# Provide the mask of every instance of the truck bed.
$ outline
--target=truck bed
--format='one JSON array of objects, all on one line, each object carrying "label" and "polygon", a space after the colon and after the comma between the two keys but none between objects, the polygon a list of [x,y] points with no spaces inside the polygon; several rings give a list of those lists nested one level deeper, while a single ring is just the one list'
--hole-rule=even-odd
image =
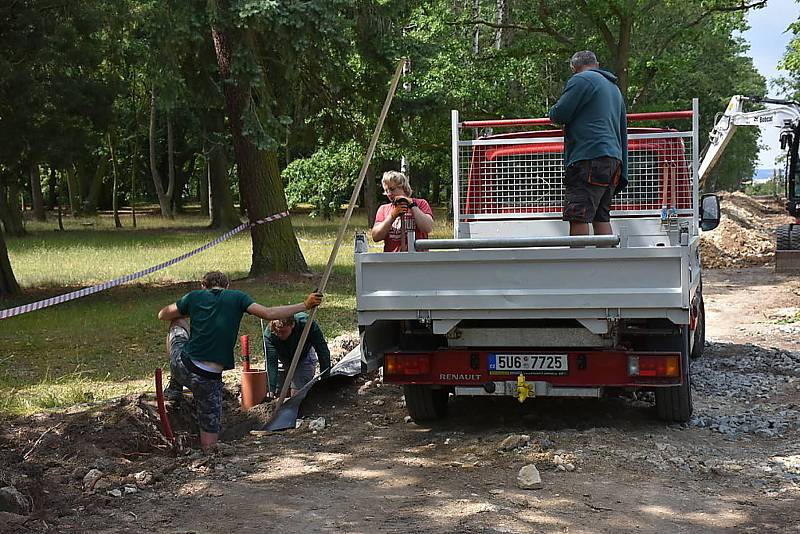
[{"label": "truck bed", "polygon": [[689,322],[690,289],[695,283],[682,277],[691,277],[690,256],[696,253],[698,239],[687,246],[624,248],[582,248],[456,250],[410,253],[362,253],[355,256],[358,323],[365,327],[378,320],[431,320],[435,334],[444,334],[461,319],[547,319],[666,318],[679,325]]}]

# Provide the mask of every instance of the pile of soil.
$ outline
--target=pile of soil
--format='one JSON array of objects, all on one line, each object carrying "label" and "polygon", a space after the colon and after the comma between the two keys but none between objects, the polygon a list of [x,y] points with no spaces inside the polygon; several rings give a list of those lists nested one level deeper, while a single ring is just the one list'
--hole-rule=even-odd
[{"label": "pile of soil", "polygon": [[739,192],[729,193],[719,193],[722,213],[720,225],[713,231],[703,233],[701,239],[701,253],[704,266],[712,268],[731,268],[769,264],[774,262],[775,238],[775,230],[778,226],[792,222],[792,218],[786,213],[782,199],[755,199]]},{"label": "pile of soil", "polygon": [[[0,488],[12,487],[30,503],[30,515],[27,520],[37,519],[48,520],[59,511],[82,507],[91,508],[114,502],[109,490],[131,491],[158,483],[179,466],[198,461],[198,433],[191,395],[188,391],[181,402],[167,404],[168,415],[176,443],[172,444],[163,435],[154,393],[134,394],[95,405],[77,405],[64,412],[37,414],[8,421],[0,426]],[[261,429],[272,417],[275,402],[261,404],[248,411],[241,411],[239,397],[240,384],[236,382],[223,390],[223,430],[220,439],[230,442],[247,435],[252,430]],[[356,334],[345,334],[330,341],[332,362],[336,363],[360,343]],[[103,473],[98,481],[88,484],[85,479],[93,469]],[[6,516],[0,511],[0,525],[15,514]]]}]

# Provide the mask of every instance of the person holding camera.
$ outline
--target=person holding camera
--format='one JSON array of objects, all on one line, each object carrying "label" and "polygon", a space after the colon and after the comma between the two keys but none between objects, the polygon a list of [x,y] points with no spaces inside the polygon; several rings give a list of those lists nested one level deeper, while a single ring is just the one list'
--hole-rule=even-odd
[{"label": "person holding camera", "polygon": [[415,239],[426,239],[433,228],[433,211],[426,200],[412,197],[412,191],[408,179],[403,173],[395,171],[388,171],[383,174],[381,181],[385,195],[390,202],[382,205],[378,209],[372,231],[372,237],[375,242],[384,241],[384,252],[404,252],[408,250],[405,232],[412,229],[415,233]]}]

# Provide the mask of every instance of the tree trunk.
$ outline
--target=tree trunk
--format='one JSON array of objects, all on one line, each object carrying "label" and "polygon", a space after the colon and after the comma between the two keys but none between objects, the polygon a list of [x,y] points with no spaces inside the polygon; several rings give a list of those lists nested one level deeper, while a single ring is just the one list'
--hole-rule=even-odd
[{"label": "tree trunk", "polygon": [[[65,230],[63,223],[62,206],[62,196],[60,190],[57,195],[57,217],[58,225],[60,232]],[[59,189],[62,187],[60,183]]]},{"label": "tree trunk", "polygon": [[440,205],[441,199],[441,177],[437,174],[432,177],[431,191],[430,204],[436,206]]},{"label": "tree trunk", "polygon": [[0,230],[0,299],[20,293],[20,288],[16,280],[9,258],[6,244],[3,232]]},{"label": "tree trunk", "polygon": [[105,158],[101,158],[98,163],[98,165],[89,188],[89,192],[84,203],[84,213],[92,215],[96,213],[103,188],[104,177],[108,166],[108,162]]},{"label": "tree trunk", "polygon": [[628,102],[629,68],[631,51],[631,42],[633,19],[629,16],[620,18],[619,37],[616,49],[614,52],[614,63],[615,73],[618,78],[618,86],[626,102]]},{"label": "tree trunk", "polygon": [[177,203],[174,201],[173,196],[175,192],[175,184],[174,137],[171,117],[171,113],[167,113],[167,142],[168,176],[168,188],[165,194],[170,204],[170,212],[174,215],[176,212],[175,207]]},{"label": "tree trunk", "polygon": [[153,88],[151,93],[150,108],[149,139],[149,152],[151,173],[159,203],[162,217],[170,219],[174,218],[172,213],[170,204],[171,200],[171,190],[168,189],[168,195],[164,190],[160,174],[157,167],[156,154],[156,142],[155,138],[156,132],[156,112],[155,89]]},{"label": "tree trunk", "polygon": [[500,50],[508,47],[511,41],[511,28],[503,27],[511,24],[511,0],[496,0],[496,21],[499,27],[497,29],[495,35],[495,49]]},{"label": "tree trunk", "polygon": [[46,221],[46,213],[44,204],[44,200],[42,192],[41,179],[38,162],[32,162],[29,167],[32,203],[34,216],[36,220],[42,222]]},{"label": "tree trunk", "polygon": [[70,165],[66,171],[67,187],[68,199],[70,207],[70,212],[73,217],[79,216],[80,210],[80,195],[77,175],[74,166]]},{"label": "tree trunk", "polygon": [[110,131],[107,136],[112,166],[113,183],[112,188],[112,206],[115,228],[123,228],[119,217],[118,204],[118,180],[116,158]]},{"label": "tree trunk", "polygon": [[131,188],[130,203],[132,218],[132,225],[135,229],[137,225],[136,216],[136,187],[137,183],[136,174],[138,158],[138,150],[139,148],[138,137],[134,137],[134,142],[131,159]]},{"label": "tree trunk", "polygon": [[[473,29],[471,50],[473,56],[477,56],[480,51],[480,24],[475,24]],[[473,20],[478,20],[480,17],[480,0],[473,0],[472,10],[472,14]]]},{"label": "tree trunk", "polygon": [[209,196],[209,182],[210,168],[208,155],[208,151],[204,149],[205,155],[203,172],[199,173],[198,178],[198,198],[200,205],[200,210],[201,214],[207,217],[210,215]]},{"label": "tree trunk", "polygon": [[184,212],[184,199],[182,194],[194,174],[194,170],[197,159],[197,154],[192,154],[189,158],[182,157],[178,159],[175,165],[175,181],[172,204],[174,213],[176,214]]},{"label": "tree trunk", "polygon": [[367,169],[365,177],[364,188],[364,206],[366,211],[369,229],[373,227],[375,221],[376,214],[378,209],[376,175],[374,165],[370,164]]},{"label": "tree trunk", "polygon": [[58,205],[57,192],[57,183],[58,179],[55,167],[51,165],[48,180],[48,205],[49,209],[54,209]]},{"label": "tree trunk", "polygon": [[[229,167],[225,147],[217,143],[210,143],[207,154],[208,166],[209,200],[211,221],[210,227],[220,229],[232,229],[241,223],[239,214],[235,206],[228,173]],[[221,132],[224,127],[224,115],[218,111],[211,111],[206,118],[210,121],[209,131]],[[214,139],[218,136],[210,136]]]},{"label": "tree trunk", "polygon": [[19,207],[19,188],[14,181],[0,183],[0,221],[2,221],[6,234],[10,236],[18,237],[26,234],[22,217]]},{"label": "tree trunk", "polygon": [[[285,211],[287,206],[275,151],[260,151],[245,135],[243,129],[243,115],[247,110],[251,100],[250,88],[237,80],[231,80],[231,64],[238,47],[243,47],[242,35],[235,30],[230,30],[214,25],[212,31],[219,69],[223,84],[237,164],[240,186],[248,208],[248,218],[253,221],[273,213]],[[271,271],[284,272],[307,272],[308,268],[299,246],[289,217],[270,223],[251,227],[252,247],[253,251],[250,276],[257,276]],[[217,2],[222,12],[227,11],[227,0]]]}]

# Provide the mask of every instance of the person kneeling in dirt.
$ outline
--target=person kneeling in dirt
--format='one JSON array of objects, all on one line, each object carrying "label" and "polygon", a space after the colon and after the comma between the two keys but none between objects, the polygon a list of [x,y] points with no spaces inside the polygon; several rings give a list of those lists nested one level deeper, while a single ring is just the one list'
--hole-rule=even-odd
[{"label": "person kneeling in dirt", "polygon": [[[202,449],[208,449],[217,442],[221,424],[222,406],[222,371],[234,368],[234,348],[242,316],[245,312],[267,320],[287,318],[300,311],[312,309],[321,303],[323,296],[318,293],[310,293],[303,303],[268,308],[257,303],[247,294],[241,291],[228,289],[229,282],[226,275],[217,270],[205,274],[201,282],[201,289],[192,291],[160,310],[157,318],[171,322],[167,340],[167,349],[170,359],[170,382],[164,393],[166,398],[173,400],[181,398],[183,385],[192,391],[200,428],[200,440]],[[186,319],[191,318],[191,329]]]},{"label": "person kneeling in dirt", "polygon": [[[272,320],[265,332],[268,372],[270,384],[270,392],[276,395],[280,393],[295,352],[299,343],[302,332],[308,320],[308,315],[302,312],[286,319]],[[317,362],[324,378],[329,374],[331,365],[330,351],[322,331],[317,322],[313,321],[291,383],[291,394],[295,393],[314,378]]]}]

